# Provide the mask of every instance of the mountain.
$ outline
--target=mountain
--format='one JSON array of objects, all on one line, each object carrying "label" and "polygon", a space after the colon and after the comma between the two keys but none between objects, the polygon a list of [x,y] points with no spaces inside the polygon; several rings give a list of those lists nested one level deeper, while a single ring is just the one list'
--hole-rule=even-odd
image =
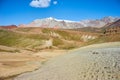
[{"label": "mountain", "polygon": [[84,24],[86,24],[85,28],[86,27],[90,27],[88,26],[92,27],[96,27],[99,28],[105,26],[106,24],[114,22],[118,20],[119,19],[120,19],[120,18],[118,18],[113,17],[109,16],[110,17],[105,17],[101,19],[91,20],[86,20],[80,21]]},{"label": "mountain", "polygon": [[78,22],[71,21],[67,20],[59,20],[51,17],[49,18],[41,19],[37,19],[30,23],[30,24],[25,25],[23,24],[18,26],[23,27],[40,27],[47,28],[45,27],[50,28],[56,28],[69,29],[74,28],[85,27],[83,25]]},{"label": "mountain", "polygon": [[120,27],[120,19],[110,24],[108,24],[104,27],[106,28],[109,28]]},{"label": "mountain", "polygon": [[19,27],[37,27],[50,28],[54,28],[69,29],[74,29],[86,27],[93,27],[100,28],[106,25],[106,24],[114,22],[118,20],[119,19],[120,19],[120,18],[115,18],[110,16],[109,17],[105,17],[101,19],[92,20],[88,20],[76,21],[62,20],[57,19],[50,17],[51,18],[37,19],[35,20],[29,24],[25,24],[27,25],[23,24],[19,25]]}]

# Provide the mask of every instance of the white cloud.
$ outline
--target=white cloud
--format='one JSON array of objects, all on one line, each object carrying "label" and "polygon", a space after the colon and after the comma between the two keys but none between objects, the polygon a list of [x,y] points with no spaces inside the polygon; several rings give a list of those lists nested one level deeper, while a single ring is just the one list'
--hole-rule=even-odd
[{"label": "white cloud", "polygon": [[51,0],[33,0],[30,2],[30,6],[38,8],[45,8],[50,6]]},{"label": "white cloud", "polygon": [[54,1],[53,4],[55,5],[59,2],[56,1]]}]

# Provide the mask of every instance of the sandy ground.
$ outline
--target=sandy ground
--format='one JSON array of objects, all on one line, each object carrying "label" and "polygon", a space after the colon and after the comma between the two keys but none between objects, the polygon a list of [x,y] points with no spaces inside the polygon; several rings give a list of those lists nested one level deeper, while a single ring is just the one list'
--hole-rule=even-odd
[{"label": "sandy ground", "polygon": [[[0,52],[0,80],[11,80],[10,78],[19,74],[27,72],[33,71],[41,67],[41,65],[43,65],[45,61],[46,61],[53,57],[61,55],[67,53],[67,51],[59,50],[51,50],[47,51],[42,51],[35,53],[27,51],[22,51],[21,53],[7,52]],[[11,51],[9,50],[14,50],[14,48],[4,47],[6,46],[0,46],[0,48],[2,48]]]},{"label": "sandy ground", "polygon": [[120,42],[116,42],[114,43],[110,43],[100,44],[92,45],[78,49],[71,51],[70,54],[66,54],[62,56],[58,57],[56,57],[52,59],[47,62],[39,69],[35,71],[26,73],[18,76],[13,80],[120,80]]}]

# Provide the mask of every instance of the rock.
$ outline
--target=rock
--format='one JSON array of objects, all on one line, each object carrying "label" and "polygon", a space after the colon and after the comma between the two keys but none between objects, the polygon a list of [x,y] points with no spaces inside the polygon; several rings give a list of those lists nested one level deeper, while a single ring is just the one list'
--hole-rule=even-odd
[{"label": "rock", "polygon": [[84,40],[83,41],[87,42],[86,41],[95,39],[96,37],[97,36],[87,35],[82,35],[82,37],[80,37]]}]

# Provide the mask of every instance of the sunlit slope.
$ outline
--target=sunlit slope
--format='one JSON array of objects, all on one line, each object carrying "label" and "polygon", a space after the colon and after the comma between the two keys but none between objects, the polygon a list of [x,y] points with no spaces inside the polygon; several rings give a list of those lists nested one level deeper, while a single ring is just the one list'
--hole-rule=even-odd
[{"label": "sunlit slope", "polygon": [[120,41],[120,37],[119,34],[111,35],[107,36],[102,33],[89,32],[85,32],[73,30],[64,30],[58,29],[42,28],[15,28],[17,29],[8,30],[4,29],[0,29],[0,45],[8,46],[13,47],[21,48],[29,50],[33,50],[34,51],[48,48],[51,49],[71,49],[87,45],[98,43],[111,42]]}]

